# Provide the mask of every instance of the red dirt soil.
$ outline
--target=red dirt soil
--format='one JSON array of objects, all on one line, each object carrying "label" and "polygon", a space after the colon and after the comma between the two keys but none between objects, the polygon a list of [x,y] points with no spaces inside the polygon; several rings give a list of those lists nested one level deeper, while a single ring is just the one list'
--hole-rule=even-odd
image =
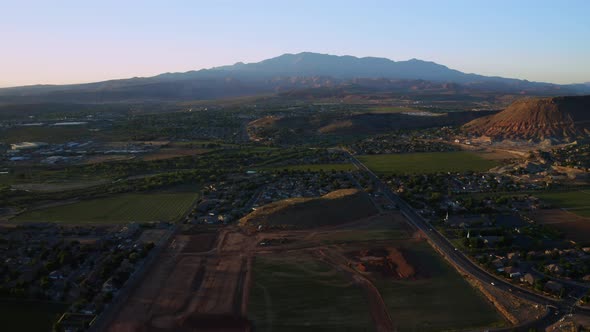
[{"label": "red dirt soil", "polygon": [[500,113],[476,119],[466,124],[463,128],[475,135],[505,138],[528,139],[539,139],[573,137],[580,135],[588,136],[590,127],[590,96],[570,96],[568,97],[538,98],[526,98],[515,102]]},{"label": "red dirt soil", "polygon": [[378,272],[387,277],[391,277],[397,279],[405,279],[414,277],[416,273],[414,267],[407,262],[401,251],[396,248],[378,248],[374,249],[362,250],[351,255],[354,260],[352,264],[361,272]]}]

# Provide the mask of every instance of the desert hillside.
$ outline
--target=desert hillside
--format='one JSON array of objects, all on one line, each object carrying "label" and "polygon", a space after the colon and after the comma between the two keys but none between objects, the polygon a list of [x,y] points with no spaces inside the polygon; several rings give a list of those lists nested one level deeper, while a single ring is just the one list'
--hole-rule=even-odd
[{"label": "desert hillside", "polygon": [[338,224],[352,221],[373,215],[378,212],[370,200],[367,194],[355,189],[344,189],[331,192],[321,197],[315,198],[293,198],[271,203],[261,207],[244,217],[240,221],[240,225],[245,226],[291,226],[299,228],[304,228]]},{"label": "desert hillside", "polygon": [[536,98],[529,98],[516,101],[503,111],[496,114],[476,119],[468,123],[463,127],[470,134],[481,136],[489,136],[494,138],[525,139],[541,140],[546,139],[572,139],[590,135],[590,96],[572,96],[570,97]]},{"label": "desert hillside", "polygon": [[346,115],[327,115],[323,114],[299,116],[267,116],[250,122],[247,127],[250,138],[255,141],[273,141],[279,143],[291,142],[295,140],[326,135],[368,135],[384,133],[404,129],[413,129],[446,126],[459,126],[479,117],[485,116],[496,111],[458,111],[446,113],[433,113],[429,116],[422,116],[400,113],[377,114],[369,113],[362,113]]}]

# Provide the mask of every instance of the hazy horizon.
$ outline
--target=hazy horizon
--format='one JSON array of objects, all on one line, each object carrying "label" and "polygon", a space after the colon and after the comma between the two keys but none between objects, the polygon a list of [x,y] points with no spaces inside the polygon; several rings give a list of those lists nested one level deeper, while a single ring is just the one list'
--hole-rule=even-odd
[{"label": "hazy horizon", "polygon": [[468,73],[564,84],[590,82],[590,44],[584,42],[590,34],[590,24],[585,16],[590,7],[587,1],[568,1],[567,5],[546,1],[500,1],[489,4],[454,1],[450,3],[438,3],[433,1],[401,2],[368,1],[363,3],[326,1],[318,5],[310,1],[303,1],[293,5],[287,2],[253,1],[247,3],[226,1],[173,1],[164,4],[150,1],[83,3],[68,1],[53,3],[35,1],[25,4],[9,3],[4,6],[5,17],[0,22],[0,30],[6,34],[0,64],[0,87],[42,84],[69,84],[158,75],[167,72],[182,72],[242,62],[256,62],[288,53],[311,52],[339,55],[384,57],[398,62],[414,58],[434,62]]}]

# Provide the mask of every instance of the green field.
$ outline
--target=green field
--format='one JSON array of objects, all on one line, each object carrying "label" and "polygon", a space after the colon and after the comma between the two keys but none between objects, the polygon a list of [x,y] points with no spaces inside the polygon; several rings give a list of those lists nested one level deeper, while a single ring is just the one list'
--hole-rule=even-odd
[{"label": "green field", "polygon": [[20,222],[54,222],[78,224],[91,223],[114,224],[135,221],[139,222],[156,221],[176,221],[182,217],[197,198],[197,194],[188,192],[169,193],[120,194],[109,197],[90,200],[32,211],[17,216],[13,221]]},{"label": "green field", "polygon": [[411,112],[419,112],[420,110],[414,108],[403,106],[378,106],[376,107],[372,107],[367,110],[372,113],[392,113]]},{"label": "green field", "polygon": [[442,172],[483,171],[498,165],[497,161],[487,160],[474,153],[465,151],[457,151],[455,152],[413,153],[401,154],[369,155],[358,156],[358,159],[373,171],[382,174],[418,174]]},{"label": "green field", "polygon": [[314,260],[310,257],[304,257],[298,258],[294,256],[280,257],[275,258],[258,256],[254,264],[254,285],[252,286],[249,305],[249,319],[253,320],[257,331],[372,331],[372,321],[363,292],[360,288],[353,286],[342,276],[328,266]]},{"label": "green field", "polygon": [[269,170],[280,171],[284,170],[305,171],[319,172],[320,171],[349,171],[355,169],[354,165],[347,163],[343,163],[339,164],[313,164],[291,165],[280,166],[268,167],[264,167],[259,170]]},{"label": "green field", "polygon": [[407,223],[401,215],[396,214],[394,215],[380,215],[364,221],[363,223],[341,229],[332,229],[328,231],[319,232],[315,232],[309,238],[315,241],[319,241],[323,244],[352,244],[356,242],[369,242],[380,241],[403,240],[411,238],[413,234],[413,229],[409,229]]},{"label": "green field", "polygon": [[495,310],[492,305],[467,282],[426,243],[412,243],[403,249],[406,259],[417,269],[419,276],[417,280],[399,280],[383,279],[377,280],[376,285],[381,293],[395,324],[399,327],[399,331],[417,331],[470,330],[478,330],[484,327],[503,325],[503,319]]},{"label": "green field", "polygon": [[68,306],[64,304],[60,304],[37,301],[17,300],[5,299],[7,300],[0,300],[0,319],[2,323],[2,331],[51,331],[54,323],[61,316]]},{"label": "green field", "polygon": [[320,240],[322,244],[344,244],[354,242],[380,241],[396,239],[407,239],[412,236],[405,230],[344,230],[342,231],[335,231],[328,233],[323,233],[314,237],[314,239]]},{"label": "green field", "polygon": [[590,191],[584,191],[580,190],[581,191],[554,192],[537,194],[534,195],[539,198],[545,202],[553,205],[556,207],[564,209],[584,217],[590,217]]},{"label": "green field", "polygon": [[46,126],[33,126],[13,127],[0,132],[0,142],[11,143],[16,143],[25,141],[34,142],[61,143],[76,140],[83,140],[91,138],[92,134],[88,129],[86,125],[81,125],[79,126],[60,126],[56,127]]}]

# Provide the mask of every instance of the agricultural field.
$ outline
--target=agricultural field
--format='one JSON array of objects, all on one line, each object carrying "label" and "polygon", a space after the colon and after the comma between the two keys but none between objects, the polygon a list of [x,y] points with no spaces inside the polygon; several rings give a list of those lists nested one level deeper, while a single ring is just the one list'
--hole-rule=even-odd
[{"label": "agricultural field", "polygon": [[576,214],[580,216],[590,218],[590,191],[578,190],[579,191],[557,192],[551,192],[534,195],[536,196],[545,202],[550,204],[557,208],[559,208]]},{"label": "agricultural field", "polygon": [[142,160],[149,161],[166,159],[189,156],[193,156],[213,151],[217,149],[236,148],[237,144],[232,144],[215,141],[200,140],[198,141],[187,141],[171,142],[163,146],[159,149],[155,151],[142,156]]},{"label": "agricultural field", "polygon": [[112,224],[125,223],[133,221],[141,222],[156,221],[176,221],[184,215],[196,199],[198,194],[190,192],[162,192],[158,193],[152,193],[122,194],[109,197],[89,200],[37,210],[30,211],[16,217],[11,221],[20,222],[52,222],[74,224]]},{"label": "agricultural field", "polygon": [[574,241],[582,245],[586,245],[590,244],[590,219],[581,216],[565,210],[559,209],[545,209],[541,210],[538,210],[531,214],[531,218],[538,223],[557,231],[563,234],[566,239]]},{"label": "agricultural field", "polygon": [[29,183],[15,184],[11,186],[11,188],[21,190],[44,193],[83,189],[106,184],[110,182],[109,180],[91,180],[87,181],[77,181],[57,182],[35,183]]},{"label": "agricultural field", "polygon": [[261,170],[269,170],[280,171],[284,170],[301,171],[309,171],[313,172],[326,171],[324,172],[333,171],[350,171],[355,169],[354,165],[347,163],[339,163],[337,164],[314,164],[292,165],[279,166],[273,167],[267,167],[259,169]]},{"label": "agricultural field", "polygon": [[146,161],[150,161],[168,159],[180,157],[193,156],[205,153],[212,151],[212,149],[198,148],[176,148],[170,147],[172,148],[164,148],[160,149],[155,152],[147,154],[142,156],[142,160]]},{"label": "agricultural field", "polygon": [[353,331],[365,331],[372,330],[372,322],[365,297],[361,288],[353,285],[343,276],[329,266],[317,261],[310,257],[300,257],[292,254],[286,257],[270,256],[258,256],[254,263],[254,280],[250,294],[248,318],[254,321],[254,325],[257,331],[299,331],[303,330],[324,331],[330,330]]},{"label": "agricultural field", "polygon": [[478,330],[485,327],[504,325],[503,319],[495,310],[491,304],[466,281],[425,242],[407,242],[402,248],[406,258],[416,271],[414,278],[396,280],[387,278],[377,278],[376,285],[382,296],[394,322],[400,331],[431,331],[454,330]]},{"label": "agricultural field", "polygon": [[417,112],[421,112],[421,110],[415,108],[403,106],[379,106],[375,107],[372,107],[367,110],[371,113],[383,114],[381,113],[397,113],[406,112],[410,113]]},{"label": "agricultural field", "polygon": [[2,331],[51,331],[53,325],[68,307],[68,304],[53,303],[38,301],[4,299],[6,300],[0,300],[0,312],[2,312]]},{"label": "agricultural field", "polygon": [[362,155],[357,158],[373,171],[379,174],[418,174],[442,172],[484,171],[498,165],[498,161],[488,160],[483,158],[474,153],[465,151],[457,151],[453,152],[414,153],[400,154],[370,155]]}]

